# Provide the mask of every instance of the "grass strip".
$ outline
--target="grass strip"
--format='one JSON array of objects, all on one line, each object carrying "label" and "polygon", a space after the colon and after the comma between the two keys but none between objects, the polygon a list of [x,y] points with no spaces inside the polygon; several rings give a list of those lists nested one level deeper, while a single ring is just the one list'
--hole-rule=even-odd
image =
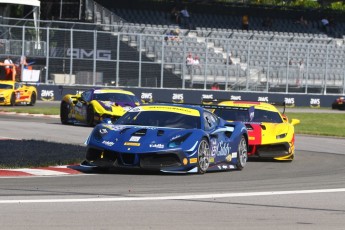
[{"label": "grass strip", "polygon": [[293,113],[287,112],[286,114],[291,122],[292,117],[298,119],[302,122],[295,126],[295,134],[302,134],[317,135],[326,136],[345,137],[345,114],[337,113]]}]

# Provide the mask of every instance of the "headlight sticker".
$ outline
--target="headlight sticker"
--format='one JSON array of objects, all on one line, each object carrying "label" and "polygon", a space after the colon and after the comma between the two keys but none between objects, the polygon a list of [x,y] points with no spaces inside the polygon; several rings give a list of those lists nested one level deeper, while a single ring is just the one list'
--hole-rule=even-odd
[{"label": "headlight sticker", "polygon": [[141,137],[139,136],[131,136],[130,140],[128,141],[133,142],[138,142],[139,141]]}]

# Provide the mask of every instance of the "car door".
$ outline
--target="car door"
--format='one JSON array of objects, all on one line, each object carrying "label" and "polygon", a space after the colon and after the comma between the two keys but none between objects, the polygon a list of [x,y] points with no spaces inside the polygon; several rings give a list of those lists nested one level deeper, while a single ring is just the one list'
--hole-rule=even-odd
[{"label": "car door", "polygon": [[30,97],[29,93],[26,88],[27,87],[22,84],[23,83],[16,82],[14,86],[14,90],[16,98],[16,102],[21,102]]},{"label": "car door", "polygon": [[75,118],[80,121],[85,122],[87,118],[87,110],[90,100],[91,102],[92,95],[92,91],[89,90],[82,93],[80,98],[78,98],[78,100],[76,104],[75,105]]},{"label": "car door", "polygon": [[230,154],[231,150],[230,137],[225,133],[230,131],[231,127],[220,127],[219,124],[219,119],[216,115],[208,111],[204,113],[205,125],[205,130],[210,132],[210,137],[211,159],[211,163],[217,163],[225,161],[227,156]]}]

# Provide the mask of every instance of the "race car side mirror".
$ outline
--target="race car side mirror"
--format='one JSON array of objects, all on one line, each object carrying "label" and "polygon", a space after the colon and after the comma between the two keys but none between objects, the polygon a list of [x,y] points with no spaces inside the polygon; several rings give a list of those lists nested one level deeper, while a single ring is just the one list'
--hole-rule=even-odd
[{"label": "race car side mirror", "polygon": [[291,121],[291,125],[295,125],[300,124],[300,120],[298,119],[292,119]]}]

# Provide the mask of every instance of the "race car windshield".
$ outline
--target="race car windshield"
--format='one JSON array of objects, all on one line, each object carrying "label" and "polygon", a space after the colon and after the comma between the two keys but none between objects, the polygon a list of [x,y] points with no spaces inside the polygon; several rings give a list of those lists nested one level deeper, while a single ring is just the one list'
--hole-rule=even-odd
[{"label": "race car windshield", "polygon": [[196,116],[191,116],[178,113],[159,111],[141,111],[137,112],[127,112],[126,114],[116,121],[116,124],[127,125],[153,126],[162,127],[178,128],[191,129],[200,129],[201,125],[200,124],[200,117]]},{"label": "race car windshield", "polygon": [[0,89],[11,89],[14,87],[12,85],[4,84],[0,84]]},{"label": "race car windshield", "polygon": [[220,117],[221,117],[226,120],[232,121],[253,122],[264,122],[277,123],[281,123],[283,122],[281,117],[280,116],[277,112],[267,111],[268,110],[255,109],[253,118],[251,121],[250,119],[248,110],[235,110],[221,109],[217,109],[213,112]]},{"label": "race car windshield", "polygon": [[94,99],[97,100],[104,101],[121,102],[126,102],[137,103],[139,102],[136,98],[135,96],[126,94],[116,93],[96,93],[98,94],[94,94]]}]

